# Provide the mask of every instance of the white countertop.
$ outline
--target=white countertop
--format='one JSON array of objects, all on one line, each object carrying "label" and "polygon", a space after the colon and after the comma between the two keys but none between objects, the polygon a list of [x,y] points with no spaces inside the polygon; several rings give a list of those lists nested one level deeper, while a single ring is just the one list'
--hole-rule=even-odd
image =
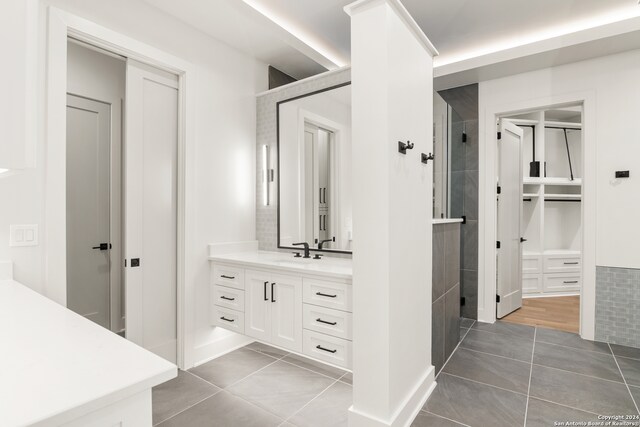
[{"label": "white countertop", "polygon": [[177,375],[176,366],[73,312],[13,280],[0,280],[0,416],[2,426],[49,425],[58,425],[167,381]]},{"label": "white countertop", "polygon": [[433,218],[432,221],[433,224],[443,224],[456,223],[460,223],[464,222],[462,218]]},{"label": "white countertop", "polygon": [[320,260],[296,258],[291,253],[285,252],[252,251],[215,255],[210,256],[208,260],[227,264],[244,265],[273,269],[285,272],[290,272],[341,279],[352,280],[352,263],[351,259],[333,258],[325,256]]}]

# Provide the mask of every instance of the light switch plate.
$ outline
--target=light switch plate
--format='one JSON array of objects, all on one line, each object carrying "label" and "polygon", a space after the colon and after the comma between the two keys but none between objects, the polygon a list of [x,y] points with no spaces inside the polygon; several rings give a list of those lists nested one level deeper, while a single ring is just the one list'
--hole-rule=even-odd
[{"label": "light switch plate", "polygon": [[10,247],[38,246],[38,224],[28,224],[26,225],[10,225]]}]

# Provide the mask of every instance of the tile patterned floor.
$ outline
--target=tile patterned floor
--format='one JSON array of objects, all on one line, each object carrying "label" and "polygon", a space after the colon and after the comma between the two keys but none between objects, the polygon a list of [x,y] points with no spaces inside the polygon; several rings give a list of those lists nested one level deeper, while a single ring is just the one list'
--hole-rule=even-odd
[{"label": "tile patterned floor", "polygon": [[[437,377],[438,385],[411,427],[500,426],[554,426],[553,421],[595,421],[599,415],[637,415],[640,402],[640,349],[584,341],[575,334],[501,322],[491,325],[463,319],[461,323],[461,343]],[[177,378],[153,389],[153,423],[162,427],[247,426],[319,427],[347,426],[347,413],[352,400],[352,374],[258,343],[254,343],[185,372],[181,371]]]}]

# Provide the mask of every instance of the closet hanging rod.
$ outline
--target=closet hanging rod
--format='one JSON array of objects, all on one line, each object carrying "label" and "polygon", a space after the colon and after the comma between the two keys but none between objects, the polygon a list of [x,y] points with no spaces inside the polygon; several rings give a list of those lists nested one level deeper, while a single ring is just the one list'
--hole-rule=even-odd
[{"label": "closet hanging rod", "polygon": [[581,199],[567,199],[545,198],[545,201],[554,202],[576,202],[580,203],[581,201]]}]

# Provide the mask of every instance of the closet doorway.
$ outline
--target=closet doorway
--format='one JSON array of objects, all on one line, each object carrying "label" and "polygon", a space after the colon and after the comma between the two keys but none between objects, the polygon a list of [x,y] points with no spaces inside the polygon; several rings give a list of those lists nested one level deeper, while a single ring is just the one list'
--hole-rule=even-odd
[{"label": "closet doorway", "polygon": [[[522,135],[517,152],[508,149],[509,135],[501,135],[503,139],[498,141],[498,196],[497,200],[499,248],[497,252],[497,278],[498,284],[497,317],[504,321],[551,328],[578,333],[580,322],[580,299],[582,284],[582,184],[583,168],[582,105],[555,107],[501,118],[502,127],[513,126]],[[512,173],[515,163],[522,172],[517,179]],[[519,293],[522,302],[510,296]]]},{"label": "closet doorway", "polygon": [[67,48],[66,233],[67,307],[172,362],[177,362],[177,275],[178,167],[178,77],[162,70],[131,60],[85,43],[69,38]]}]

